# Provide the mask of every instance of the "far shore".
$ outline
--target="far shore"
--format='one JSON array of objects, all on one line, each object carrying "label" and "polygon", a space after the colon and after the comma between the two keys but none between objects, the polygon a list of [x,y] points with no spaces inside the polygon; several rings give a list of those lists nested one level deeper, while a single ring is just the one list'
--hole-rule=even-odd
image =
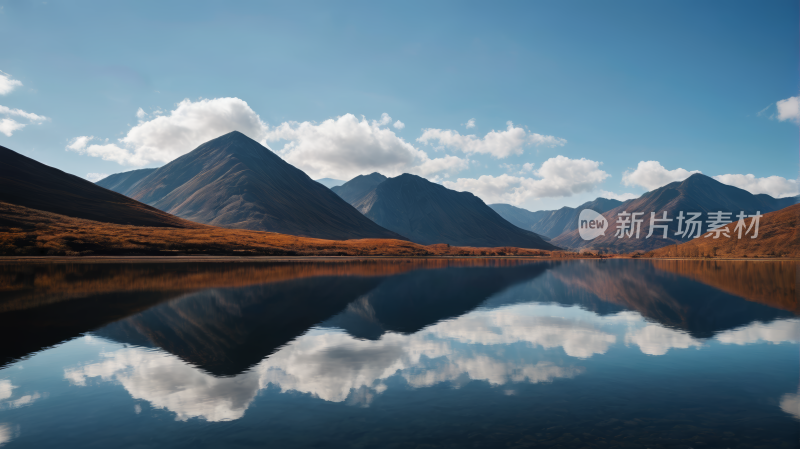
[{"label": "far shore", "polygon": [[259,262],[294,262],[327,261],[339,262],[373,260],[461,260],[466,259],[473,260],[477,259],[488,260],[603,260],[614,259],[659,260],[712,261],[800,261],[800,258],[788,257],[755,257],[749,258],[735,257],[731,258],[723,257],[703,258],[681,257],[638,257],[630,255],[589,256],[567,257],[537,256],[472,256],[444,255],[422,256],[277,256],[218,256],[189,255],[185,256],[0,256],[0,264],[17,263],[139,263],[156,262],[160,263],[169,262],[177,263],[198,262],[225,262],[236,263]]}]

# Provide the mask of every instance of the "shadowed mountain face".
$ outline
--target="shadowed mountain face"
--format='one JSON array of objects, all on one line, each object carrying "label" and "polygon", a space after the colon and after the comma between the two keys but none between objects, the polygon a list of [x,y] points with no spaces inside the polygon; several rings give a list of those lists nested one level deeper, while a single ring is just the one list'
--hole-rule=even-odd
[{"label": "shadowed mountain face", "polygon": [[228,376],[240,374],[274,352],[278,348],[304,333],[311,327],[343,309],[349,303],[372,289],[381,282],[382,278],[340,277],[322,277],[231,289],[213,289],[186,296],[101,328],[95,334],[121,342],[161,348],[216,376]]},{"label": "shadowed mountain face", "polygon": [[[674,182],[645,194],[638,199],[630,200],[603,214],[608,222],[608,231],[602,236],[590,241],[583,241],[576,228],[553,239],[553,244],[568,248],[606,249],[611,252],[623,253],[638,250],[650,250],[690,240],[676,235],[678,223],[677,217],[680,212],[702,212],[699,218],[703,223],[703,232],[707,231],[708,212],[724,211],[732,213],[731,217],[735,221],[735,215],[743,211],[750,216],[758,212],[765,213],[781,209],[795,203],[795,198],[776,199],[768,195],[754,195],[742,189],[723,184],[703,174],[695,174],[681,182]],[[643,212],[640,236],[618,238],[615,234],[618,213],[623,212]],[[656,212],[656,218],[660,218],[664,210],[673,221],[667,223],[669,227],[668,238],[662,238],[663,233],[662,229],[656,229],[652,238],[644,238],[649,233],[651,212]]]},{"label": "shadowed mountain face", "polygon": [[[557,249],[532,232],[526,231],[508,222],[471,193],[454,191],[414,175],[406,174],[378,182],[382,176],[377,174],[359,177],[353,180],[354,184],[341,186],[337,192],[353,199],[352,205],[376,223],[385,228],[407,237],[414,242],[427,245],[445,243],[455,246],[494,247],[508,246],[549,250]],[[370,184],[377,184],[372,190],[363,195]]]},{"label": "shadowed mountain face", "polygon": [[287,163],[264,146],[238,132],[232,132],[206,143],[189,153],[154,171],[120,193],[189,220],[224,227],[274,232],[293,235],[336,240],[371,238],[405,239],[400,235],[382,228],[364,217],[325,186],[311,179],[303,172]]},{"label": "shadowed mountain face", "polygon": [[354,205],[359,202],[362,198],[366,196],[380,184],[388,178],[376,172],[369,175],[360,175],[354,178],[340,186],[330,189],[350,204]]},{"label": "shadowed mountain face", "polygon": [[354,337],[375,340],[388,331],[398,333],[411,334],[442,320],[457,317],[473,309],[495,294],[513,285],[534,279],[552,267],[553,263],[540,261],[539,263],[503,268],[451,268],[444,270],[420,270],[388,278],[376,288],[349,305],[343,312],[324,322],[320,326],[342,328]]},{"label": "shadowed mountain face", "polygon": [[0,201],[33,209],[74,217],[110,223],[141,226],[166,227],[192,227],[192,224],[140,202],[98,186],[86,180],[40,163],[4,147],[0,146]]},{"label": "shadowed mountain face", "polygon": [[576,208],[566,207],[557,210],[533,212],[507,204],[493,204],[489,206],[504,218],[513,224],[524,229],[533,231],[538,234],[552,239],[563,233],[577,229],[580,212],[585,209],[591,209],[601,214],[621,205],[621,201],[605,198],[598,198],[593,201],[582,204]]},{"label": "shadowed mountain face", "polygon": [[117,192],[123,192],[132,189],[141,180],[156,170],[155,168],[145,168],[111,175],[95,183],[96,185]]}]

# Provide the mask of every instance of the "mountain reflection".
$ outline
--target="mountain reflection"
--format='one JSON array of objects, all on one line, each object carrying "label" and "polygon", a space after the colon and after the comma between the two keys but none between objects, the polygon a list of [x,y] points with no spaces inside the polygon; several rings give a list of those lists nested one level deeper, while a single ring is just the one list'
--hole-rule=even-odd
[{"label": "mountain reflection", "polygon": [[[0,333],[27,342],[2,351],[6,361],[87,332],[126,345],[104,353],[100,362],[65,367],[64,376],[75,387],[91,388],[89,379],[119,383],[134,398],[175,413],[178,420],[232,421],[243,416],[261,390],[293,392],[321,400],[367,407],[389,390],[427,388],[442,384],[458,387],[477,381],[496,386],[564,381],[583,375],[590,360],[608,358],[615,348],[655,357],[717,345],[800,342],[795,280],[796,265],[764,262],[730,266],[720,262],[676,263],[672,261],[463,261],[445,260],[290,264],[162,266],[111,267],[111,277],[120,281],[115,288],[97,267],[47,268],[15,274],[6,266],[0,303]],[[788,392],[779,402],[785,413],[797,413],[797,395]],[[45,292],[55,292],[59,281],[67,284],[62,293],[50,298]],[[741,278],[769,286],[748,286]]]}]

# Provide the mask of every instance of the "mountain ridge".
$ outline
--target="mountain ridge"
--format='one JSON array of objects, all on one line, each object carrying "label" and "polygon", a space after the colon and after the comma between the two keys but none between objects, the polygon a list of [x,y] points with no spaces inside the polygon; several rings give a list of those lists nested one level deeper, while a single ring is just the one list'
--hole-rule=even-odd
[{"label": "mountain ridge", "polygon": [[267,148],[239,132],[234,131],[205,143],[190,152],[155,170],[127,188],[119,192],[157,208],[186,219],[206,224],[231,228],[264,231],[307,237],[340,240],[367,238],[407,239],[400,235],[382,228],[364,217],[329,189],[308,177],[305,173],[286,162]]},{"label": "mountain ridge", "polygon": [[[575,249],[604,249],[610,252],[626,253],[639,250],[648,251],[670,245],[682,243],[690,239],[674,235],[678,227],[677,218],[679,212],[701,212],[703,229],[707,229],[708,212],[724,211],[732,213],[731,218],[735,221],[735,215],[743,211],[749,215],[759,212],[763,214],[781,209],[797,201],[796,197],[776,199],[768,195],[754,195],[740,188],[724,184],[705,175],[697,173],[682,181],[673,182],[647,193],[636,199],[630,200],[602,214],[606,219],[609,227],[606,234],[590,241],[584,241],[580,236],[577,228],[553,239],[553,243],[563,247]],[[619,238],[615,236],[617,217],[619,212],[643,212],[640,238],[630,237]],[[661,238],[663,230],[658,229],[650,239],[645,238],[650,229],[650,212],[656,212],[656,218],[660,218],[665,210],[672,221],[668,223],[668,239]]]},{"label": "mountain ridge", "polygon": [[[505,220],[476,196],[468,192],[457,192],[415,175],[405,174],[380,181],[383,175],[373,174],[352,179],[354,185],[348,186],[349,182],[339,188],[338,192],[343,192],[352,200],[351,204],[367,217],[384,227],[407,237],[412,241],[422,244],[434,244],[443,243],[455,246],[486,247],[499,247],[504,246],[552,250],[557,248],[546,242],[535,233],[521,229]],[[376,186],[364,195],[366,188],[377,182]]]},{"label": "mountain ridge", "polygon": [[123,225],[188,228],[199,226],[113,191],[104,188],[84,179],[43,164],[0,145],[0,202],[70,217]]},{"label": "mountain ridge", "polygon": [[601,214],[623,203],[617,200],[598,197],[597,199],[585,203],[575,208],[565,206],[557,210],[546,210],[533,212],[507,204],[494,204],[488,205],[504,218],[517,226],[544,236],[550,239],[557,237],[563,233],[578,228],[578,216],[583,209],[591,209]]}]

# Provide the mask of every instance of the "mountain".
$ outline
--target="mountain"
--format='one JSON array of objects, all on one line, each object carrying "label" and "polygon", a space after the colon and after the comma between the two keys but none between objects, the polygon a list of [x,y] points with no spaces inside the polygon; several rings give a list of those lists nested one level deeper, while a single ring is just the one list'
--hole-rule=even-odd
[{"label": "mountain", "polygon": [[205,143],[189,153],[154,171],[126,189],[114,190],[159,209],[189,220],[212,225],[232,228],[265,231],[316,238],[340,240],[369,238],[406,239],[400,235],[382,228],[359,213],[329,189],[308,177],[305,173],[289,164],[265,147],[241,133],[235,131]]},{"label": "mountain", "polygon": [[[383,175],[373,174],[359,177],[338,188],[338,192],[352,199],[353,206],[376,223],[397,233],[404,235],[414,242],[426,245],[444,243],[455,246],[488,247],[509,246],[550,250],[557,249],[532,232],[521,229],[508,222],[471,193],[453,191],[415,175],[405,174],[378,182]],[[364,196],[358,197],[371,183],[378,184]]]},{"label": "mountain", "polygon": [[593,201],[582,204],[576,208],[566,207],[557,210],[532,212],[527,210],[506,204],[493,204],[489,206],[504,218],[515,225],[552,239],[564,233],[578,228],[578,218],[581,211],[585,209],[591,209],[602,214],[622,204],[619,200],[598,198]]},{"label": "mountain", "polygon": [[148,168],[146,169],[141,169],[110,175],[95,183],[97,185],[104,188],[118,192],[129,190],[142,179],[156,170],[153,168]]},{"label": "mountain", "polygon": [[[653,256],[658,257],[778,257],[784,256],[793,257],[800,257],[800,204],[796,204],[780,210],[765,214],[760,219],[757,239],[750,238],[752,234],[745,236],[743,231],[742,239],[738,239],[738,231],[735,230],[736,222],[726,225],[731,238],[726,238],[722,236],[718,239],[704,237],[691,240],[676,246],[668,246],[654,251]],[[745,224],[749,227],[752,219],[746,219]],[[754,280],[753,284],[758,285]]]},{"label": "mountain", "polygon": [[[724,211],[732,213],[731,217],[735,222],[735,215],[743,211],[750,216],[760,210],[762,214],[780,209],[796,202],[795,198],[776,199],[768,195],[754,195],[742,189],[721,183],[707,176],[700,174],[695,174],[683,181],[674,182],[645,194],[639,198],[627,201],[603,214],[609,224],[606,234],[589,241],[582,240],[576,228],[553,239],[553,244],[574,249],[584,248],[619,253],[632,252],[638,250],[648,251],[666,246],[685,242],[690,239],[675,235],[678,224],[677,216],[682,211],[685,216],[690,212],[701,212],[702,228],[704,232],[707,228],[708,212]],[[618,214],[622,212],[643,212],[639,239],[634,236],[619,238],[615,236]],[[652,238],[645,238],[650,228],[650,213],[656,211],[656,218],[660,218],[665,210],[672,221],[668,223],[668,238],[662,238],[663,233],[662,229],[656,229]]]},{"label": "mountain", "polygon": [[316,182],[320,183],[326,187],[331,188],[341,185],[345,183],[345,181],[329,178],[323,178],[321,179],[317,179]]},{"label": "mountain", "polygon": [[388,178],[376,172],[369,175],[360,175],[354,178],[342,185],[330,189],[351,205],[353,205],[368,194],[384,181]]},{"label": "mountain", "polygon": [[158,227],[172,227],[187,228],[195,225],[122,195],[98,186],[86,180],[40,163],[0,145],[0,201],[22,207],[66,216],[116,224]]}]

